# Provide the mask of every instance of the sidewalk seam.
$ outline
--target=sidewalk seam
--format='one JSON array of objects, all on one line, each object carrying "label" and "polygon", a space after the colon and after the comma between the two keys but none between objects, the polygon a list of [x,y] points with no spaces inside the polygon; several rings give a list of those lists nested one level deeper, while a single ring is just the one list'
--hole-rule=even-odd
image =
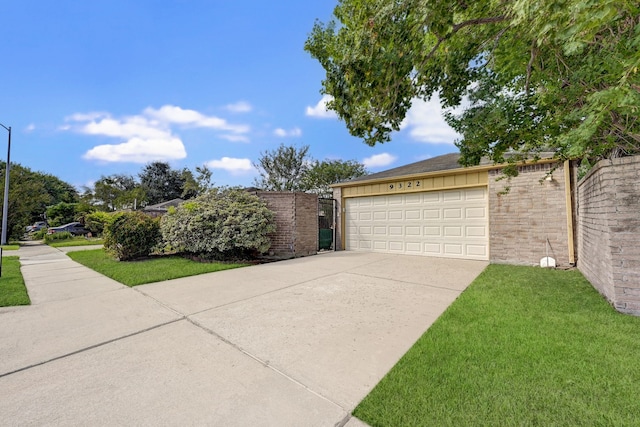
[{"label": "sidewalk seam", "polygon": [[43,361],[4,373],[0,373],[0,378],[4,377],[24,371],[75,355],[94,349],[119,341],[128,338],[148,332],[186,319],[184,316],[183,317],[169,321],[141,330],[115,338],[86,347],[78,350]]}]

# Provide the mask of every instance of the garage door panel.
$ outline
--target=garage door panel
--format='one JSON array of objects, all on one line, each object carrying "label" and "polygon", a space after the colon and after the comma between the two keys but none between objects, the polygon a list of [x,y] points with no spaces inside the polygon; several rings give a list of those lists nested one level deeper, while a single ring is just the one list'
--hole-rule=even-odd
[{"label": "garage door panel", "polygon": [[439,220],[441,217],[441,210],[437,209],[423,209],[423,219],[428,220]]},{"label": "garage door panel", "polygon": [[463,197],[461,191],[445,191],[447,192],[443,192],[443,201],[446,202],[457,202],[461,201]]},{"label": "garage door panel", "polygon": [[420,220],[421,218],[421,210],[417,209],[407,209],[405,212],[405,220],[411,221],[412,220]]},{"label": "garage door panel", "polygon": [[462,208],[446,208],[442,210],[442,214],[444,219],[461,219],[462,217]]},{"label": "garage door panel", "polygon": [[384,196],[369,196],[345,200],[346,231],[346,248],[350,250],[363,250],[445,257],[466,258],[487,260],[489,255],[488,238],[487,192],[486,188],[475,188],[407,194],[395,194]]}]

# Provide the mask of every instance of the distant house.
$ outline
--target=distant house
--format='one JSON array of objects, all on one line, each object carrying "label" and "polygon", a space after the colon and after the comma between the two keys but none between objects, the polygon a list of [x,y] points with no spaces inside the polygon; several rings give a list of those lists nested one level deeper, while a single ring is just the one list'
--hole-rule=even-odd
[{"label": "distant house", "polygon": [[150,205],[144,207],[143,212],[153,217],[156,217],[164,215],[170,207],[176,207],[182,204],[184,200],[180,198],[177,198],[172,200],[159,203],[160,204]]}]

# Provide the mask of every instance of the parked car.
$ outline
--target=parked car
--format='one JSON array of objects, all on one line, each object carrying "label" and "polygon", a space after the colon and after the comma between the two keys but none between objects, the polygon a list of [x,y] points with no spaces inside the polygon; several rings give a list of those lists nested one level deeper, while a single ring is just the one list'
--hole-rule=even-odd
[{"label": "parked car", "polygon": [[84,225],[79,222],[73,222],[61,226],[49,228],[47,234],[51,234],[63,232],[68,232],[74,235],[87,235],[90,231],[84,227]]},{"label": "parked car", "polygon": [[44,221],[38,221],[33,224],[26,227],[26,231],[27,233],[36,232],[42,229],[47,227],[47,223]]}]

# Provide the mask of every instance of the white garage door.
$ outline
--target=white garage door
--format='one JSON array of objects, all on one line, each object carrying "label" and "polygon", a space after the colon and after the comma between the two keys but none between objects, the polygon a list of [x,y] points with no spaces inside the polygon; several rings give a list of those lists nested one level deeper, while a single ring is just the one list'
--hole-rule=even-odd
[{"label": "white garage door", "polygon": [[346,249],[444,257],[488,260],[489,254],[488,239],[487,188],[482,188],[465,189],[351,198],[346,199]]}]

